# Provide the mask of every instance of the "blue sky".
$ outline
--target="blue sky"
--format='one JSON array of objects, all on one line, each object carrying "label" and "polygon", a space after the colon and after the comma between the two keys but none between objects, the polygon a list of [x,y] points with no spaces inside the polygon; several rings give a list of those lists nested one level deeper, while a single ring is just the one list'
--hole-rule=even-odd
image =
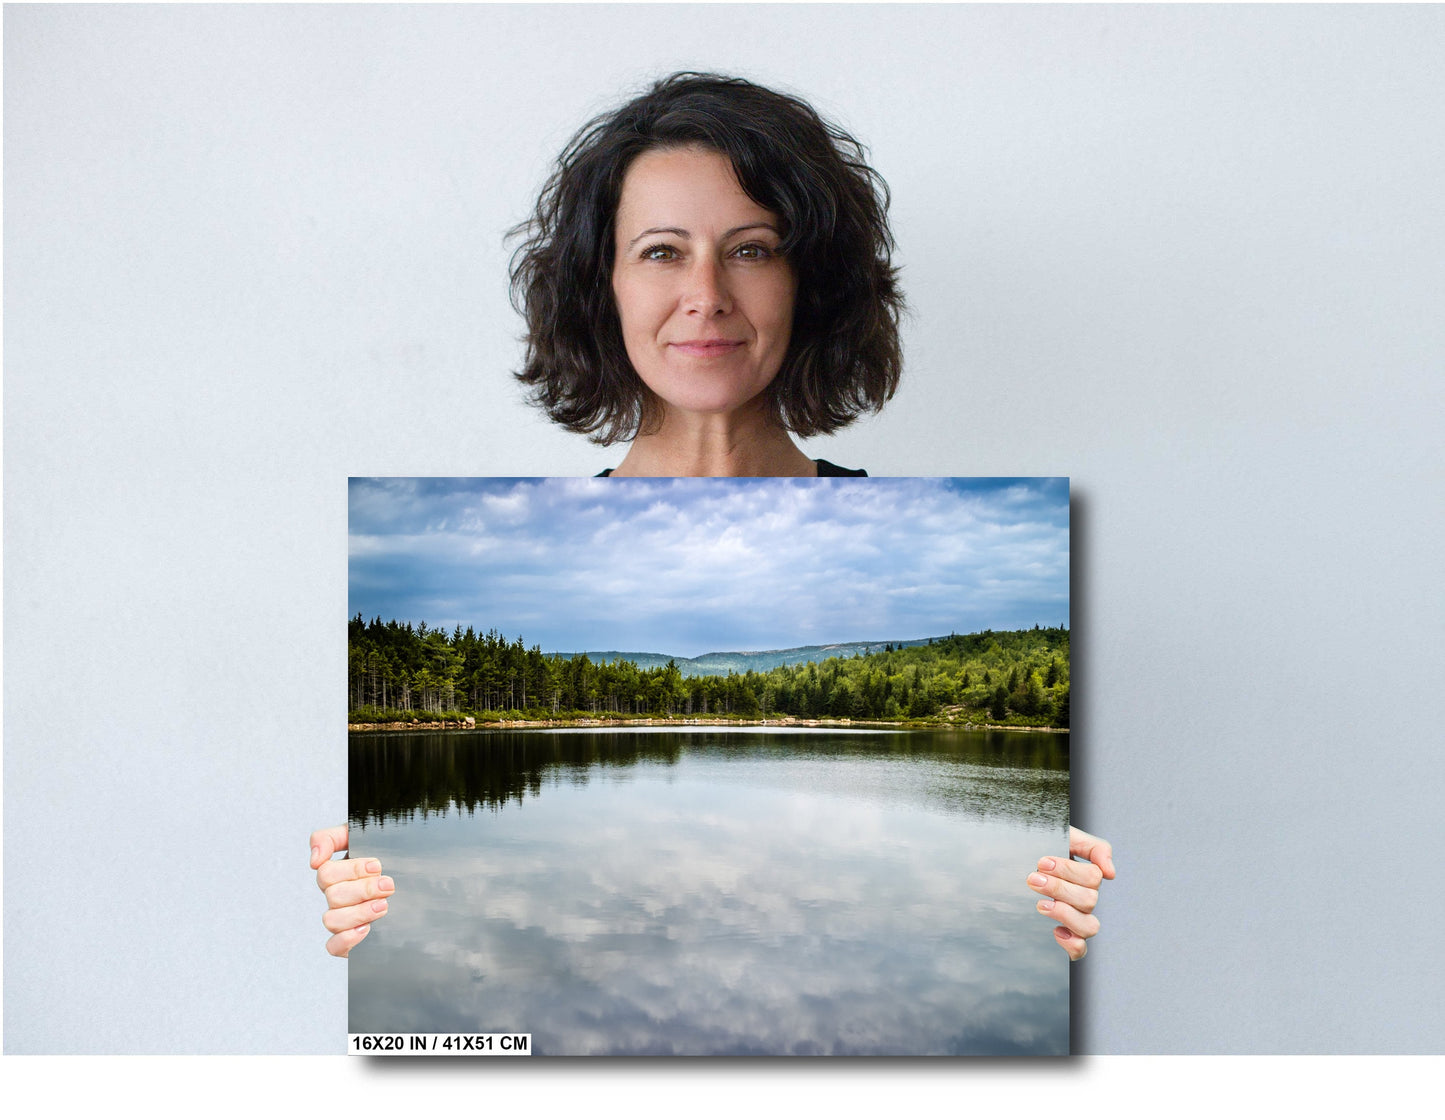
[{"label": "blue sky", "polygon": [[879,641],[1068,623],[1069,523],[1067,479],[668,479],[576,478],[508,479],[385,478],[349,481],[349,615],[500,631],[548,651],[614,650],[694,656],[713,651],[759,650],[848,641]]}]

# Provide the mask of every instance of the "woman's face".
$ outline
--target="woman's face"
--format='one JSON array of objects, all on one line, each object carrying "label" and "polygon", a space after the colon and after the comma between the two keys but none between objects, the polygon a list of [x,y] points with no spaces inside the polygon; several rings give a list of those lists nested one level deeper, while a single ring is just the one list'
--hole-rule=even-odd
[{"label": "woman's face", "polygon": [[779,216],[751,200],[741,188],[728,158],[711,150],[693,147],[650,151],[636,158],[625,176],[616,217],[613,287],[628,358],[647,387],[672,409],[700,413],[730,413],[758,397],[778,373],[789,345],[796,288],[794,270],[777,251],[783,235]]}]

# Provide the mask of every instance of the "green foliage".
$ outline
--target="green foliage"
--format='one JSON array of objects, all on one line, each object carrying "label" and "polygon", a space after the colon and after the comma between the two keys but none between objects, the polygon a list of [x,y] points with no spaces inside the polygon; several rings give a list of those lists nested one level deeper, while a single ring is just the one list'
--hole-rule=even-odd
[{"label": "green foliage", "polygon": [[1042,685],[1036,672],[1029,672],[1026,679],[1019,680],[1016,690],[1009,696],[1008,705],[1023,716],[1037,716],[1043,711],[1045,703]]},{"label": "green foliage", "polygon": [[497,632],[455,627],[451,633],[406,623],[365,621],[359,615],[349,621],[349,706],[353,723],[454,719],[473,714],[479,723],[501,720],[664,717],[937,718],[978,722],[1068,726],[1069,631],[1061,628],[955,635],[914,646],[887,644],[882,652],[780,666],[768,671],[684,678],[675,662],[646,670],[629,661],[594,662],[585,655],[548,655]]}]

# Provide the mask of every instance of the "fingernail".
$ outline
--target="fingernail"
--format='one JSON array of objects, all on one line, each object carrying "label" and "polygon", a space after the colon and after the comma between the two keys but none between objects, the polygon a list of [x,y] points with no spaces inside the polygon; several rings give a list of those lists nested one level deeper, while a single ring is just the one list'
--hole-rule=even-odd
[{"label": "fingernail", "polygon": [[1038,866],[1043,870],[1051,870],[1055,869],[1056,864],[1054,859],[1050,857],[1045,857],[1040,860]]},{"label": "fingernail", "polygon": [[320,848],[314,845],[311,850],[311,858],[312,862],[316,862],[320,854]]},{"label": "fingernail", "polygon": [[1062,941],[1065,941],[1070,939],[1072,935],[1070,931],[1062,927],[1056,927],[1054,931],[1055,937]]},{"label": "fingernail", "polygon": [[1048,880],[1046,876],[1035,873],[1029,875],[1027,881],[1031,886],[1038,887],[1044,887],[1048,885]]},{"label": "fingernail", "polygon": [[1042,911],[1048,911],[1053,909],[1055,905],[1055,900],[1046,898],[1038,902],[1038,909]]},{"label": "fingernail", "polygon": [[392,878],[388,876],[382,876],[379,881],[378,886],[381,891],[386,892],[394,890],[394,882]]},{"label": "fingernail", "polygon": [[381,871],[381,866],[378,860],[374,859],[369,859],[365,865],[365,872],[369,874],[375,874]]},{"label": "fingernail", "polygon": [[386,900],[374,900],[371,905],[374,912],[379,913],[383,913],[388,909],[388,904]]}]

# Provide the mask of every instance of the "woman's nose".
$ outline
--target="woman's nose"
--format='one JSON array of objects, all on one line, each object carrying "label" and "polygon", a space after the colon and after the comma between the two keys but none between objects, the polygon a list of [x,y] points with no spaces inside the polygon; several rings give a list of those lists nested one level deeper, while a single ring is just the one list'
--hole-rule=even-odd
[{"label": "woman's nose", "polygon": [[722,265],[715,260],[699,258],[688,272],[688,285],[684,300],[685,309],[690,312],[696,312],[706,317],[730,312],[732,307],[731,299]]}]

